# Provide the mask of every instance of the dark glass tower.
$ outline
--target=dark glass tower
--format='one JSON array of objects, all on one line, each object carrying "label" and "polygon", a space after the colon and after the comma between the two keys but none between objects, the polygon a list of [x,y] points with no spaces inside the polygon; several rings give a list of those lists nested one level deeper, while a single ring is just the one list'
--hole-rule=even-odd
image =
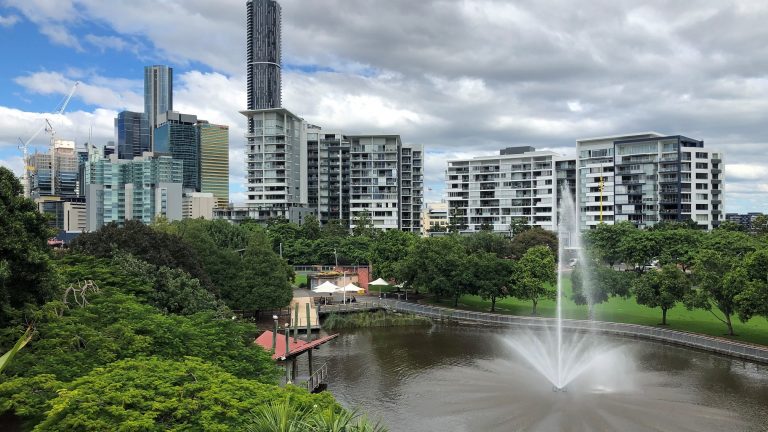
[{"label": "dark glass tower", "polygon": [[[276,0],[247,0],[247,93],[248,101],[247,106],[248,110],[277,108],[281,108],[281,8]],[[249,132],[252,132],[252,125],[249,125]]]},{"label": "dark glass tower", "polygon": [[119,159],[133,159],[134,157],[141,156],[143,152],[150,151],[150,131],[146,114],[142,113],[128,111],[124,111],[119,113],[115,121],[115,126],[117,138],[117,151]]}]

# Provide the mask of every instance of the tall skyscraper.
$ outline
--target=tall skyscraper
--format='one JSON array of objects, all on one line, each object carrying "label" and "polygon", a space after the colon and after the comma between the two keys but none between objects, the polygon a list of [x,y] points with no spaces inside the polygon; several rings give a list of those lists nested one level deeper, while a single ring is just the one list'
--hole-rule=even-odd
[{"label": "tall skyscraper", "polygon": [[[246,4],[247,12],[247,90],[248,103],[246,107],[250,110],[261,109],[281,108],[281,8],[278,2],[274,0],[248,0]],[[249,132],[252,132],[252,125],[249,125]]]},{"label": "tall skyscraper", "polygon": [[200,153],[200,166],[201,192],[214,194],[218,207],[222,208],[227,206],[229,202],[229,126],[213,124],[199,119],[197,124]]},{"label": "tall skyscraper", "polygon": [[150,140],[150,146],[154,151],[154,130],[160,123],[159,117],[167,112],[173,110],[173,68],[165,65],[155,65],[153,66],[146,66],[144,70],[144,112],[147,117]]},{"label": "tall skyscraper", "polygon": [[115,120],[115,128],[117,139],[117,153],[119,159],[133,159],[134,157],[141,156],[143,152],[150,152],[150,130],[147,117],[145,113],[126,111],[120,112]]},{"label": "tall skyscraper", "polygon": [[183,187],[185,191],[200,192],[200,142],[198,136],[197,119],[196,115],[183,114],[173,111],[169,111],[160,115],[158,119],[160,123],[154,133],[155,140],[154,153],[158,155],[167,155],[176,160],[183,161]]}]

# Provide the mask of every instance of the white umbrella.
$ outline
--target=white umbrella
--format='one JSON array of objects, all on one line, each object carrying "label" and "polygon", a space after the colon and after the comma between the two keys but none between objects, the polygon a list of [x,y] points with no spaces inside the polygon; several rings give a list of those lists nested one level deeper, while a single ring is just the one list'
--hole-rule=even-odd
[{"label": "white umbrella", "polygon": [[343,300],[345,304],[346,302],[346,292],[356,292],[360,290],[361,288],[352,283],[350,283],[343,287],[338,288],[337,292],[342,292],[344,297]]},{"label": "white umbrella", "polygon": [[336,292],[341,288],[329,281],[327,281],[311,290],[316,293],[328,293],[332,294]]},{"label": "white umbrella", "polygon": [[[390,284],[381,278],[376,279],[376,280],[369,283],[369,286],[380,286],[378,287],[385,286],[390,286],[388,285]],[[379,292],[379,296],[381,299],[381,288]]]}]

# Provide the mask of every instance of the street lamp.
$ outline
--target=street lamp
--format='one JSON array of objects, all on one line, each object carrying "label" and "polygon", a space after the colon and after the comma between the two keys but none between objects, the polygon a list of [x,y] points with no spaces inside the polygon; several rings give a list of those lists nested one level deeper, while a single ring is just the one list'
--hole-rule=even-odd
[{"label": "street lamp", "polygon": [[274,327],[272,345],[272,351],[275,352],[276,350],[277,335],[278,329],[278,318],[277,314],[272,316],[274,323]]}]

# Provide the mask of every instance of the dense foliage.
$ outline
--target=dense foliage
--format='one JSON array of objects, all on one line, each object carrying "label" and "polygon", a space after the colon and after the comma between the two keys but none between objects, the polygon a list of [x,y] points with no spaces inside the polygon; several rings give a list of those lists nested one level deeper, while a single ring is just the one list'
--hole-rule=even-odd
[{"label": "dense foliage", "polygon": [[41,304],[52,298],[59,283],[57,276],[51,264],[51,253],[46,241],[54,234],[49,227],[45,216],[38,212],[36,204],[32,200],[22,197],[23,189],[15,175],[5,167],[0,167],[0,326],[7,325],[19,309],[28,304]]}]

